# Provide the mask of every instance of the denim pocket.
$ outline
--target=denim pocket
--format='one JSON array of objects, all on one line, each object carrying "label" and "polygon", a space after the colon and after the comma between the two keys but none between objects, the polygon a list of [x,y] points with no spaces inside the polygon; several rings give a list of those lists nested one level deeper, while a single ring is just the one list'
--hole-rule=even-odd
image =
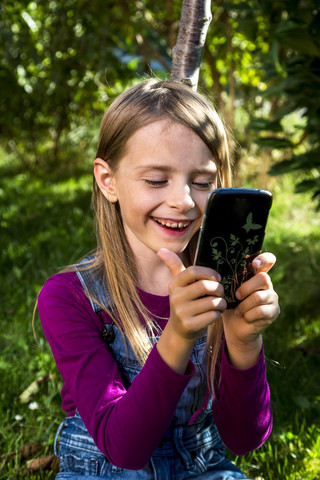
[{"label": "denim pocket", "polygon": [[96,458],[88,456],[82,452],[75,452],[63,455],[60,456],[60,468],[61,472],[70,472],[75,473],[81,475],[91,475],[96,476],[100,473],[100,462],[103,465],[104,461],[105,461],[103,457],[100,461]]}]

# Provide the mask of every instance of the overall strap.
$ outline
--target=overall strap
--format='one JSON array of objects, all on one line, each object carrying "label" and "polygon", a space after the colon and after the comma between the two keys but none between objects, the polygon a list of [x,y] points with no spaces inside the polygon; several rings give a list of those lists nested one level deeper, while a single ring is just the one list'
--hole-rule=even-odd
[{"label": "overall strap", "polygon": [[95,313],[101,312],[102,308],[90,297],[93,297],[107,307],[112,307],[113,303],[107,286],[100,272],[93,272],[93,269],[88,268],[92,262],[94,256],[90,256],[83,259],[80,264],[87,268],[83,269],[80,267],[75,267],[76,273],[86,294],[87,294],[92,308]]},{"label": "overall strap", "polygon": [[[87,296],[93,310],[97,314],[98,314],[102,322],[102,330],[101,335],[104,342],[108,345],[114,342],[115,336],[113,327],[114,323],[113,322],[107,326],[104,322],[101,316],[102,309],[100,305],[95,302],[91,297],[94,298],[107,307],[113,307],[114,305],[106,284],[101,273],[99,272],[93,272],[93,270],[89,268],[82,269],[81,267],[75,267],[76,273]],[[84,259],[79,263],[88,268],[94,257],[90,256]]]}]

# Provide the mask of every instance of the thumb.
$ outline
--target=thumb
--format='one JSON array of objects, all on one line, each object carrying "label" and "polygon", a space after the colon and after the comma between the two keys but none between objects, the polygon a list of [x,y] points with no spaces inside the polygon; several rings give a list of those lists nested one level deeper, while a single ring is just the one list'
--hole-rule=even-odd
[{"label": "thumb", "polygon": [[174,277],[181,273],[181,272],[185,270],[185,267],[182,262],[178,255],[177,255],[173,252],[165,248],[161,248],[157,253],[158,257],[162,260],[169,269],[173,276]]},{"label": "thumb", "polygon": [[270,269],[275,265],[276,259],[275,255],[269,252],[266,252],[259,255],[253,260],[252,264],[254,268],[255,268],[257,273],[259,272],[263,272],[268,273]]}]

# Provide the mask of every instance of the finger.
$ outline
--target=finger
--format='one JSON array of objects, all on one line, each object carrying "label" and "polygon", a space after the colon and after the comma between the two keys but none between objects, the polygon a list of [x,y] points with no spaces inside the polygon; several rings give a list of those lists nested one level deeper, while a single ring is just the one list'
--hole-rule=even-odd
[{"label": "finger", "polygon": [[191,282],[195,282],[201,280],[208,280],[218,282],[222,281],[221,280],[221,275],[214,270],[208,267],[193,265],[188,267],[184,273],[187,279]]},{"label": "finger", "polygon": [[200,313],[193,318],[192,323],[191,325],[190,323],[190,331],[198,332],[202,330],[205,332],[206,328],[211,324],[212,324],[220,318],[222,313],[220,310],[210,310]]},{"label": "finger", "polygon": [[201,313],[215,311],[221,312],[221,313],[225,311],[227,307],[227,304],[224,298],[211,296],[201,298],[194,302],[193,301],[195,310],[194,315],[198,315]]},{"label": "finger", "polygon": [[266,305],[272,304],[276,301],[277,297],[276,293],[272,290],[260,290],[253,293],[239,304],[235,310],[235,314],[239,316],[243,316],[248,312],[253,310],[254,308],[259,307]]},{"label": "finger", "polygon": [[184,302],[182,306],[179,310],[179,314],[182,316],[188,317],[190,318],[195,317],[205,312],[208,312],[216,310],[222,312],[224,312],[227,306],[225,299],[221,297],[209,296],[198,298],[191,302]]},{"label": "finger", "polygon": [[236,297],[240,300],[244,299],[255,292],[255,291],[272,289],[273,287],[271,280],[268,274],[264,272],[259,272],[253,277],[248,280],[241,285],[236,292]]},{"label": "finger", "polygon": [[202,278],[192,283],[187,287],[188,292],[193,298],[197,298],[205,296],[210,296],[222,298],[224,297],[224,289],[222,285],[215,280],[208,280]]},{"label": "finger", "polygon": [[157,253],[158,257],[162,260],[169,269],[173,276],[174,277],[176,276],[185,270],[185,267],[182,262],[178,255],[177,255],[173,252],[167,249],[163,248],[161,248]]},{"label": "finger", "polygon": [[264,252],[256,257],[253,261],[252,264],[255,269],[256,269],[257,273],[260,272],[264,272],[266,273],[272,268],[276,261],[276,256],[269,252]]},{"label": "finger", "polygon": [[246,312],[242,315],[248,323],[256,324],[257,328],[264,326],[261,331],[269,325],[276,319],[280,312],[280,309],[278,304],[271,303],[271,304],[257,306]]}]

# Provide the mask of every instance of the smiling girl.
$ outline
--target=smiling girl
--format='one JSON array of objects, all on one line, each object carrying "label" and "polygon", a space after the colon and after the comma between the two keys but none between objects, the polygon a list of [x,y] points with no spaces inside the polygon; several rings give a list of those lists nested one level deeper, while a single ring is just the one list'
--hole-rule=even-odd
[{"label": "smiling girl", "polygon": [[194,250],[208,194],[214,188],[230,185],[230,169],[226,136],[222,123],[212,106],[201,96],[178,82],[148,80],[131,88],[117,98],[108,109],[102,121],[98,149],[94,165],[94,187],[93,200],[96,214],[97,248],[95,253],[49,279],[39,295],[39,310],[41,322],[63,380],[62,405],[67,414],[56,435],[60,465],[59,479],[111,478],[118,479],[219,479],[246,478],[224,455],[224,444],[238,456],[260,447],[271,433],[272,421],[261,334],[279,314],[278,300],[268,274],[275,260],[272,254],[262,254],[253,261],[257,274],[238,289],[237,295],[241,302],[236,310],[227,310],[219,274],[211,269],[193,265]]}]

